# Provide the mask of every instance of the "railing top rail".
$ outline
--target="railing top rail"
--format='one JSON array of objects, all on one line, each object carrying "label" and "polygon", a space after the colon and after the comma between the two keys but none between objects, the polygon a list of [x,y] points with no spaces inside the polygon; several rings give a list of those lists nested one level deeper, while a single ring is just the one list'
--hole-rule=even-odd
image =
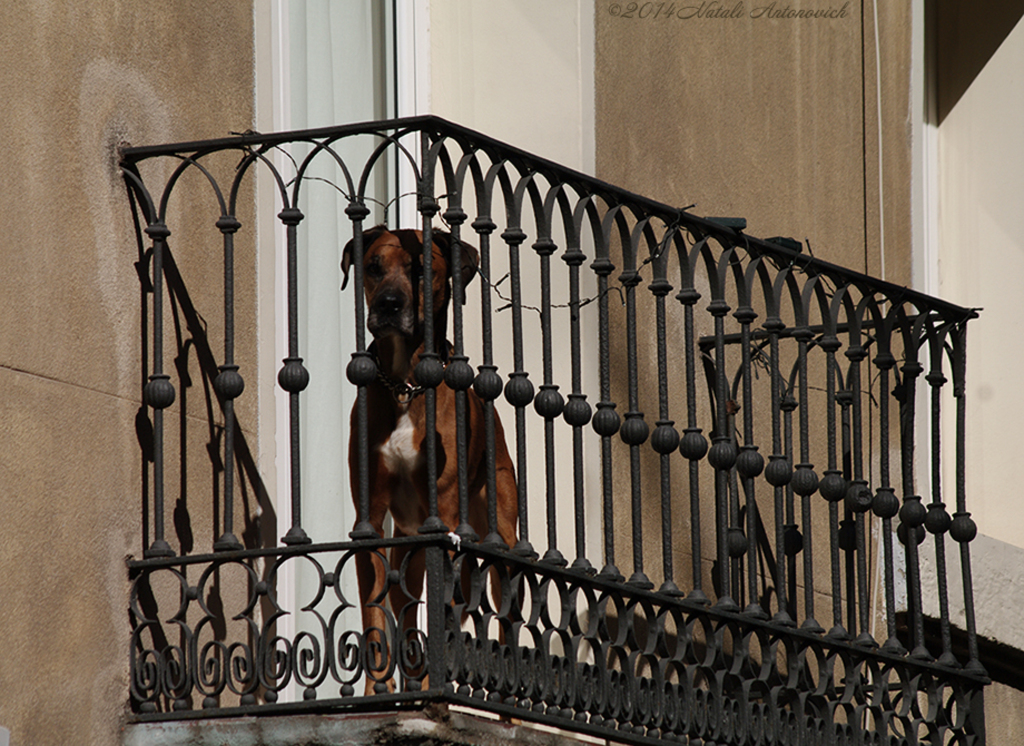
[{"label": "railing top rail", "polygon": [[120,152],[123,164],[131,165],[153,157],[198,155],[229,149],[269,148],[295,141],[318,141],[362,134],[378,134],[386,130],[424,131],[437,136],[455,137],[462,144],[481,149],[490,154],[525,163],[544,174],[556,176],[561,182],[576,184],[615,204],[627,204],[650,216],[656,217],[727,245],[743,247],[752,255],[769,257],[782,266],[792,266],[806,274],[823,275],[877,293],[894,302],[911,302],[919,309],[938,313],[950,322],[960,324],[977,317],[980,309],[969,308],[814,257],[808,256],[705,217],[699,216],[629,191],[468,128],[433,115],[411,117],[265,134],[253,132],[240,133],[230,137],[156,145],[123,147]]}]

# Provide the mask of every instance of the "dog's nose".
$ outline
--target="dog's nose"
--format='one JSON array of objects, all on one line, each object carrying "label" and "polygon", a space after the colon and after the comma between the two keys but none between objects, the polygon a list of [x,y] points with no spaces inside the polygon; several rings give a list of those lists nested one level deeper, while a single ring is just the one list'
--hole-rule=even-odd
[{"label": "dog's nose", "polygon": [[378,313],[385,314],[397,314],[403,310],[405,303],[405,299],[403,295],[399,293],[390,292],[379,295],[376,299],[374,305]]}]

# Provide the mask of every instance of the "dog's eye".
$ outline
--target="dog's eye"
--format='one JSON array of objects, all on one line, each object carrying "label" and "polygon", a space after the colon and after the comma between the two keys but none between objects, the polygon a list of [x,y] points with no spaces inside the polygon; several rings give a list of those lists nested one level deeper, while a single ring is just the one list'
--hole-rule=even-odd
[{"label": "dog's eye", "polygon": [[380,264],[376,262],[372,262],[365,267],[365,272],[369,277],[377,279],[381,278],[385,274]]}]

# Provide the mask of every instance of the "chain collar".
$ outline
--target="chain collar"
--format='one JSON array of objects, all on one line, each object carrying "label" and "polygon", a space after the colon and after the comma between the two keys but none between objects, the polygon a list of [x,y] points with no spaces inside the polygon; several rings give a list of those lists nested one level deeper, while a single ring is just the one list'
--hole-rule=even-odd
[{"label": "chain collar", "polygon": [[[374,349],[370,349],[377,369],[377,378],[385,388],[389,390],[400,405],[409,405],[415,397],[425,392],[427,388],[419,385],[412,385],[405,381],[397,381],[386,375],[383,371],[383,367]],[[442,360],[442,367],[447,368],[447,360]]]},{"label": "chain collar", "polygon": [[379,360],[375,360],[378,369],[377,378],[392,394],[398,403],[404,405],[410,404],[415,397],[427,390],[423,387],[418,385],[414,386],[404,381],[395,381],[383,373]]}]

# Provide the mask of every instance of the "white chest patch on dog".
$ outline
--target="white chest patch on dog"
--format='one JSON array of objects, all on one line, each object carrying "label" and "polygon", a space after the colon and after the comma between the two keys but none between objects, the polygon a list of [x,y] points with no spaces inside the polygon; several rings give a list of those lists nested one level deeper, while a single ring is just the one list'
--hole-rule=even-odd
[{"label": "white chest patch on dog", "polygon": [[421,453],[414,443],[414,427],[408,413],[404,413],[399,419],[394,430],[388,440],[379,447],[387,468],[392,472],[409,473],[419,464]]}]

